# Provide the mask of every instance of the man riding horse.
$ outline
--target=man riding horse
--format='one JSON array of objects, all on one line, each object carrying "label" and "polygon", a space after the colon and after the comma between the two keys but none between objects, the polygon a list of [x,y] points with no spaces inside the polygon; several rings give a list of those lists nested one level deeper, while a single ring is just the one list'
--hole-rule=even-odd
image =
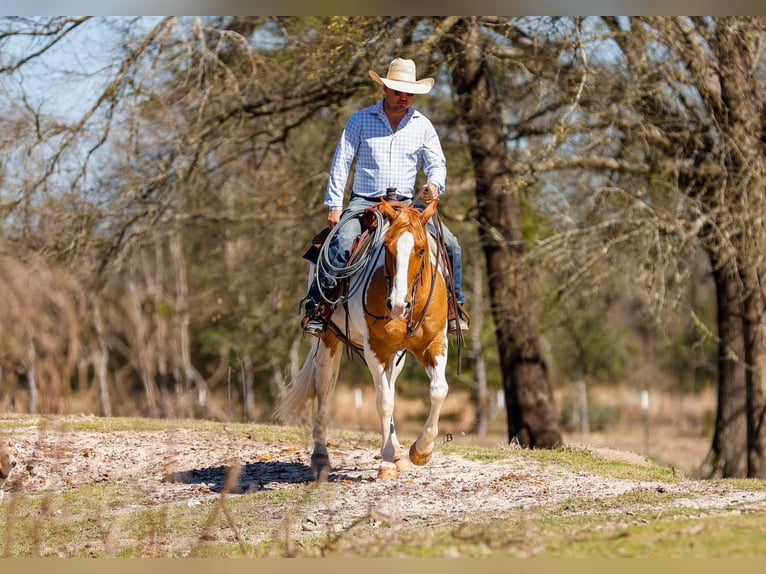
[{"label": "man riding horse", "polygon": [[[301,324],[306,332],[318,336],[325,333],[342,287],[338,272],[346,267],[354,242],[362,231],[362,216],[365,209],[378,203],[384,197],[411,204],[415,198],[415,180],[421,166],[427,179],[419,194],[425,202],[431,202],[445,192],[446,162],[437,133],[429,119],[411,106],[415,95],[429,93],[435,81],[431,78],[416,80],[416,67],[412,60],[397,58],[390,63],[386,77],[381,77],[370,69],[369,76],[383,87],[384,98],[375,105],[352,115],[345,127],[335,152],[324,202],[328,206],[327,227],[330,231],[343,219],[343,226],[332,234],[327,249],[325,270],[312,282],[305,300],[305,315]],[[468,329],[468,318],[462,307],[465,301],[462,285],[462,261],[461,248],[455,236],[443,225],[440,231],[449,256],[450,274],[455,286],[448,329],[452,333]],[[355,159],[356,166],[351,197],[348,205],[343,212],[344,191]],[[433,232],[434,224],[431,220],[429,226]],[[349,214],[359,214],[354,217],[344,217]]]}]

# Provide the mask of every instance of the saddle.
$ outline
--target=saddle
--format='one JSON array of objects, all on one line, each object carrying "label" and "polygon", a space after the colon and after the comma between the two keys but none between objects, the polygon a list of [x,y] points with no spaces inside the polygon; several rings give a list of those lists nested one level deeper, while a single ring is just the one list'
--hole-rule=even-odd
[{"label": "saddle", "polygon": [[[368,244],[373,238],[374,231],[378,224],[376,213],[379,209],[379,205],[372,205],[364,210],[361,220],[361,232],[352,245],[347,265],[356,261],[360,253],[365,252]],[[457,300],[454,293],[454,285],[452,281],[452,271],[443,242],[434,237],[438,249],[443,251],[443,259],[446,263],[446,269],[444,269],[444,275],[448,285],[448,321],[457,320],[460,312],[466,318],[467,314]],[[311,245],[303,255],[303,258],[312,263],[317,264],[322,247],[330,233],[329,229],[325,227],[311,239]],[[350,279],[346,278],[340,281],[332,294],[333,299],[337,299],[338,295],[347,292]],[[320,311],[325,319],[329,319],[334,309],[332,305],[322,303]]]}]

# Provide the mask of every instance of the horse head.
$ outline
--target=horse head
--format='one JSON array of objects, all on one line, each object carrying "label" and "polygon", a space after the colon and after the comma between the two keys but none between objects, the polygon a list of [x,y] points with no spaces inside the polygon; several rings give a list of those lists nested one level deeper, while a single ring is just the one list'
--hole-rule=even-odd
[{"label": "horse head", "polygon": [[385,273],[387,285],[386,308],[391,319],[407,319],[411,313],[418,288],[422,282],[427,263],[431,259],[428,241],[427,223],[438,207],[438,200],[430,202],[422,212],[414,207],[399,203],[390,203],[383,200],[380,206],[381,214],[391,223],[384,240],[385,254]]}]

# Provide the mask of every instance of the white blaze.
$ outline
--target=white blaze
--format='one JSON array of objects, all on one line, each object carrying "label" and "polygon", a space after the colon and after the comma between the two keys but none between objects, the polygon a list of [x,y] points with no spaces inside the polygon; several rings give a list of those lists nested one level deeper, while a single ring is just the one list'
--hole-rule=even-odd
[{"label": "white blaze", "polygon": [[411,232],[404,232],[397,241],[397,249],[396,268],[395,275],[392,279],[392,287],[389,300],[391,308],[391,314],[393,318],[404,318],[406,311],[406,299],[409,293],[408,285],[409,265],[410,257],[414,247],[414,238]]}]

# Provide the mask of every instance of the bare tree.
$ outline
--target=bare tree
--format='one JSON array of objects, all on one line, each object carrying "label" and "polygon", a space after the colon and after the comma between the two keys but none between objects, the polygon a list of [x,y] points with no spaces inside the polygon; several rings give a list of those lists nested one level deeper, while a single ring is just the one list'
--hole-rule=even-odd
[{"label": "bare tree", "polygon": [[550,448],[562,443],[557,413],[545,362],[540,347],[538,327],[531,303],[528,282],[521,269],[523,245],[518,178],[505,143],[507,138],[492,69],[485,55],[487,48],[480,21],[469,18],[455,22],[452,35],[444,39],[445,49],[450,57],[452,80],[458,100],[461,121],[465,127],[475,175],[481,237],[489,276],[489,286],[505,390],[509,440],[515,440],[524,446]]},{"label": "bare tree", "polygon": [[[626,80],[638,88],[625,92],[646,130],[652,130],[651,148],[647,148],[647,159],[673,159],[677,191],[686,198],[691,229],[697,221],[698,236],[711,261],[718,291],[719,349],[719,413],[713,445],[712,472],[736,475],[742,472],[741,420],[746,419],[747,476],[766,477],[766,395],[766,340],[762,332],[766,316],[762,286],[766,267],[760,253],[764,244],[764,177],[766,170],[764,148],[766,89],[763,79],[762,45],[766,28],[763,18],[677,18],[632,18],[629,31],[614,19],[607,19],[627,62]],[[732,360],[744,365],[745,396],[742,410],[741,370]]]}]

